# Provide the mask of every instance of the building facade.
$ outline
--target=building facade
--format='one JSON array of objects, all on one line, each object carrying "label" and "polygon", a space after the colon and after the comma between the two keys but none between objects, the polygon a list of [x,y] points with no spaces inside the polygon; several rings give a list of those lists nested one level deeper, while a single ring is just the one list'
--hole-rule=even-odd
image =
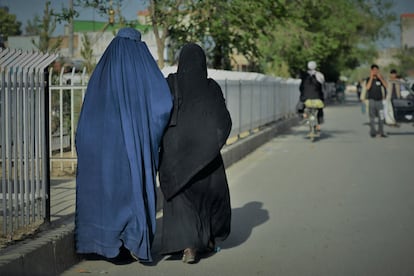
[{"label": "building facade", "polygon": [[413,48],[414,46],[414,13],[404,13],[406,14],[401,14],[400,18],[401,24],[401,47],[404,48]]}]

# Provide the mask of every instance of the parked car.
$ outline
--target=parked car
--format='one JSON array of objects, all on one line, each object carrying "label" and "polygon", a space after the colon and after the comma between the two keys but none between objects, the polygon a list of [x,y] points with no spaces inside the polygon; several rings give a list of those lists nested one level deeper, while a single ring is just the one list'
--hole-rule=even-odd
[{"label": "parked car", "polygon": [[65,84],[72,85],[87,84],[89,77],[81,72],[77,72],[75,73],[69,72],[71,73],[66,73],[62,75],[62,82]]},{"label": "parked car", "polygon": [[410,88],[409,83],[402,83],[401,94],[401,98],[399,99],[392,99],[394,114],[394,116],[397,122],[414,122],[414,91]]},{"label": "parked car", "polygon": [[74,60],[62,59],[54,62],[53,67],[53,83],[57,84],[72,85],[78,85],[83,84],[83,85],[87,84],[89,77],[86,73],[83,65],[83,61],[79,60]]}]

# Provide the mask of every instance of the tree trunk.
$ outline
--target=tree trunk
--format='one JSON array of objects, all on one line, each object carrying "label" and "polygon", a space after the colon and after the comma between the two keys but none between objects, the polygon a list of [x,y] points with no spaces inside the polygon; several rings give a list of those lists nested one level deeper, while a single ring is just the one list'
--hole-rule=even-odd
[{"label": "tree trunk", "polygon": [[160,69],[162,69],[165,65],[164,57],[165,41],[165,36],[164,34],[160,35],[158,27],[156,24],[153,24],[153,31],[155,36],[157,47],[157,52],[158,58],[157,62]]},{"label": "tree trunk", "polygon": [[165,63],[164,58],[165,39],[166,35],[166,30],[161,34],[160,35],[158,21],[156,17],[156,11],[155,13],[156,5],[155,7],[156,4],[154,0],[151,0],[150,3],[149,7],[152,24],[153,28],[153,32],[156,40],[157,48],[157,52],[158,58],[157,62],[160,69],[164,67]]}]

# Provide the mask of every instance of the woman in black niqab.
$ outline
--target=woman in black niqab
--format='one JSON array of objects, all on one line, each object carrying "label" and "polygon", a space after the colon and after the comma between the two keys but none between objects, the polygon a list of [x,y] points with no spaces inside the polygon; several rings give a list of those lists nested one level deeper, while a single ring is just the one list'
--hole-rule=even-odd
[{"label": "woman in black niqab", "polygon": [[207,78],[206,58],[203,49],[196,44],[190,43],[183,47],[180,54],[177,73],[170,74],[167,79],[169,86],[174,98],[174,105],[168,128],[164,134],[161,147],[160,166],[159,170],[160,184],[164,197],[161,254],[170,254],[183,251],[183,262],[191,263],[195,261],[195,253],[206,251],[214,245],[216,239],[225,239],[230,233],[231,212],[229,191],[223,162],[220,151],[226,142],[231,130],[231,120],[220,86],[212,79]]}]

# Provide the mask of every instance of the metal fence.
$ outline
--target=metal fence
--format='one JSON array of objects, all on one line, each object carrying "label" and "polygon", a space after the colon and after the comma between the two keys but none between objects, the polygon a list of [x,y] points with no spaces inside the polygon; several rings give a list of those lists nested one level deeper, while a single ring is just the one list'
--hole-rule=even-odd
[{"label": "metal fence", "polygon": [[[231,134],[232,141],[236,141],[241,136],[247,135],[261,127],[295,113],[295,109],[299,96],[299,81],[295,79],[268,78],[264,80],[217,80],[222,89],[233,123]],[[72,74],[63,79],[63,67],[61,73],[57,74],[51,70],[49,75],[50,107],[49,113],[51,125],[50,134],[51,145],[50,150],[50,156],[52,172],[52,176],[69,176],[75,173],[77,160],[74,140],[77,123],[87,85],[85,72],[76,74],[72,70]],[[66,79],[77,79],[67,85]],[[59,76],[54,81],[53,76]]]},{"label": "metal fence", "polygon": [[88,78],[85,67],[82,72],[75,72],[75,67],[67,73],[67,68],[63,67],[57,72],[50,68],[49,73],[49,117],[50,127],[49,131],[50,141],[50,165],[52,170],[53,176],[64,176],[71,175],[75,172],[77,159],[74,141],[75,141],[75,132],[82,104],[87,86]]},{"label": "metal fence", "polygon": [[20,50],[0,49],[0,146],[1,166],[0,211],[1,237],[9,236],[15,231],[33,224],[41,223],[50,215],[49,182],[49,171],[47,147],[49,138],[46,134],[47,122],[45,116],[47,108],[45,99],[47,84],[44,73],[45,68],[56,59],[56,55],[45,54]]},{"label": "metal fence", "polygon": [[295,113],[295,107],[299,97],[299,84],[298,80],[292,79],[270,79],[266,80],[217,80],[222,88],[226,101],[227,106],[231,115],[233,124],[230,137],[238,137],[246,133],[252,132],[260,127],[284,118]]}]

